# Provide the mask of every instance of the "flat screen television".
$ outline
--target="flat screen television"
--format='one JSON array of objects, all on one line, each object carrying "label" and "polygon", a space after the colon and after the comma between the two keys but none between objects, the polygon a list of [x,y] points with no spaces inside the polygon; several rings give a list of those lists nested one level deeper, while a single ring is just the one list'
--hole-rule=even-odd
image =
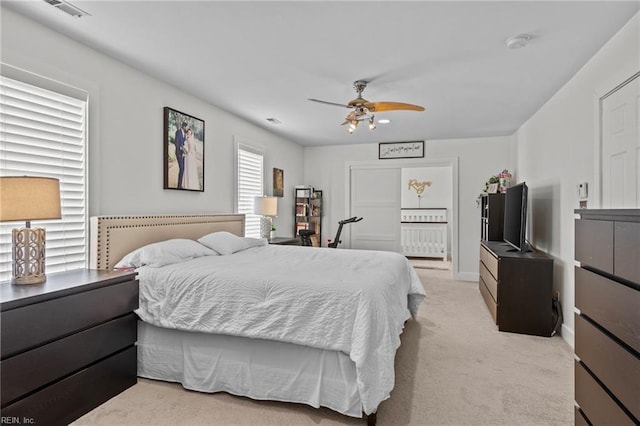
[{"label": "flat screen television", "polygon": [[526,227],[527,207],[528,189],[526,183],[522,182],[507,189],[505,196],[504,225],[503,232],[503,240],[517,250],[522,252],[527,251],[526,238]]}]

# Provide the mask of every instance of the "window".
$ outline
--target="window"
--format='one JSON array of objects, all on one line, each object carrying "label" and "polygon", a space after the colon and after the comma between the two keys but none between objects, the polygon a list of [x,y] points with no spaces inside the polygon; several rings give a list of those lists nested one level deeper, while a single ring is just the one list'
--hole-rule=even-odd
[{"label": "window", "polygon": [[254,197],[264,195],[263,176],[263,154],[262,150],[238,142],[237,147],[237,199],[236,212],[245,214],[245,236],[259,238],[260,236],[260,216],[253,214]]},{"label": "window", "polygon": [[[86,208],[86,156],[85,151],[87,103],[86,93],[80,99],[5,77],[0,75],[0,176],[26,175],[58,178],[60,182],[62,220],[38,221],[32,225],[46,228],[46,273],[86,267],[86,239],[87,231]],[[0,280],[8,280],[11,275],[11,229],[25,225],[20,222],[0,222]]]}]

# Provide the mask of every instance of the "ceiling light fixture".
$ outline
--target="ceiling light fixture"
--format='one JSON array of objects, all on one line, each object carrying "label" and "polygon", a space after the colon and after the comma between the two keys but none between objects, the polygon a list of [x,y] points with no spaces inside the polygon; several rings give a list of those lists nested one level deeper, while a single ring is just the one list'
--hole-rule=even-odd
[{"label": "ceiling light fixture", "polygon": [[375,117],[367,108],[363,107],[358,107],[357,110],[349,114],[343,123],[344,124],[349,124],[347,130],[349,134],[353,134],[357,128],[360,122],[368,122],[368,126],[371,131],[376,130]]},{"label": "ceiling light fixture", "polygon": [[380,124],[388,124],[392,121],[388,119],[379,119],[378,122]]},{"label": "ceiling light fixture", "polygon": [[48,4],[66,13],[71,16],[76,18],[80,18],[84,16],[91,16],[89,13],[68,2],[64,0],[43,0]]},{"label": "ceiling light fixture", "polygon": [[513,49],[518,49],[527,46],[528,42],[531,40],[532,36],[527,34],[519,34],[511,37],[506,40],[506,44],[508,48]]}]

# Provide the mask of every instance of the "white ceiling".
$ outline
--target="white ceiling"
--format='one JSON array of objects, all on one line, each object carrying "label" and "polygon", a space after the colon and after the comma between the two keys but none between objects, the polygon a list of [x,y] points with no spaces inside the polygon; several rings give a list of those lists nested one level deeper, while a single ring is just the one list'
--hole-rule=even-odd
[{"label": "white ceiling", "polygon": [[[71,1],[92,16],[75,19],[39,0],[26,1],[4,0],[3,4],[20,13],[262,127],[305,146],[511,135],[590,59],[640,8],[640,1],[497,1],[443,2],[423,1],[232,1]],[[356,96],[352,84],[357,78],[371,81],[363,96],[370,101],[396,101],[426,106],[426,112],[398,111],[376,114],[376,119],[388,118],[393,121],[371,133],[364,125],[351,135],[340,125],[349,110],[307,101],[311,97],[344,104]],[[520,32],[534,36],[527,48],[516,50],[506,48],[505,39]],[[283,122],[276,126],[266,121],[271,116]],[[198,117],[199,111],[185,111]]]}]

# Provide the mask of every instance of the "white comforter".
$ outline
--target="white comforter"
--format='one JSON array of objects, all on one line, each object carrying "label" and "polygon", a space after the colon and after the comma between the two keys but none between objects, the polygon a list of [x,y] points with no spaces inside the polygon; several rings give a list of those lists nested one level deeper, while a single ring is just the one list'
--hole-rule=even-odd
[{"label": "white comforter", "polygon": [[369,414],[375,411],[379,403],[388,398],[394,384],[394,358],[404,323],[417,309],[425,294],[418,276],[403,255],[389,252],[268,245],[249,249],[227,256],[207,256],[159,268],[143,267],[138,270],[140,282],[140,307],[136,312],[143,321],[160,327],[276,340],[348,353],[356,365],[359,389],[364,412]]}]

